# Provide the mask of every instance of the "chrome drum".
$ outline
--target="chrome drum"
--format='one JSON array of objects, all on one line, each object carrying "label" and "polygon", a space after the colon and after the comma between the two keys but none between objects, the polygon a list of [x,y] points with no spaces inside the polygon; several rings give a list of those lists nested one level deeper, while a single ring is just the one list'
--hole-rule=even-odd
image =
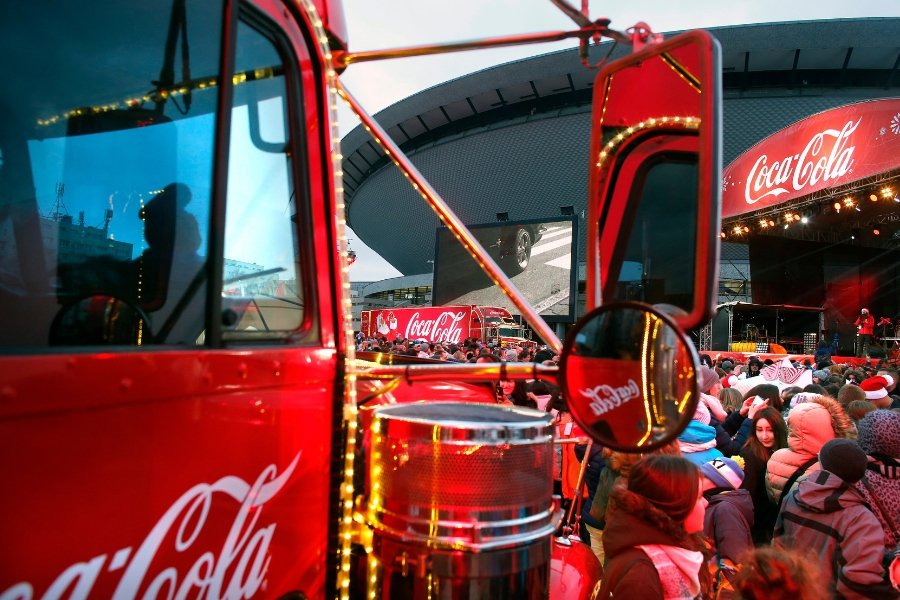
[{"label": "chrome drum", "polygon": [[521,407],[444,402],[384,406],[375,410],[368,458],[369,497],[358,515],[368,528],[367,596],[383,598],[501,599],[547,598],[552,535],[562,514],[552,494],[553,430],[551,415]]}]

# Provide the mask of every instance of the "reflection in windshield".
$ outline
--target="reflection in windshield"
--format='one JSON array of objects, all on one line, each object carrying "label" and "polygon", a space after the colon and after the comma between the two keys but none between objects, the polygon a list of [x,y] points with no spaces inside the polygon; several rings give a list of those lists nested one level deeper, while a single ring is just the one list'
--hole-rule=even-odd
[{"label": "reflection in windshield", "polygon": [[[77,344],[78,335],[51,336],[53,322],[77,323],[78,319],[56,319],[68,307],[99,308],[104,302],[81,302],[85,297],[110,299],[104,304],[143,312],[147,327],[139,343],[195,344],[206,323],[206,262],[208,250],[221,59],[220,6],[205,0],[188,0],[174,7],[170,1],[150,5],[98,4],[53,6],[58,18],[48,19],[42,3],[0,7],[0,45],[17,59],[9,62],[0,100],[4,107],[0,201],[0,344],[4,346],[45,346],[51,338]],[[258,312],[268,298],[289,317],[265,319],[267,328],[293,330],[302,319],[294,228],[298,224],[291,180],[283,61],[270,37],[242,22],[238,27],[231,133],[231,160],[242,168],[230,170],[223,292],[252,300]],[[80,52],[61,53],[45,40],[60,39]]]},{"label": "reflection in windshield", "polygon": [[690,259],[696,236],[696,211],[697,167],[696,160],[676,159],[659,162],[649,169],[640,195],[639,204],[627,244],[624,263],[618,275],[616,300],[636,300],[651,304],[665,303],[687,309],[693,306],[694,261]]}]

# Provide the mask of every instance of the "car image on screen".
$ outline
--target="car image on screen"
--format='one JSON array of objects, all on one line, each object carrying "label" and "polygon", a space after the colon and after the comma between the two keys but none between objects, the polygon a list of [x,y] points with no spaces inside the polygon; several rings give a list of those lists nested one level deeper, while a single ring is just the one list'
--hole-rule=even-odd
[{"label": "car image on screen", "polygon": [[514,275],[523,272],[527,267],[530,261],[532,248],[541,238],[545,228],[541,222],[536,224],[518,224],[494,228],[476,229],[472,232],[478,240],[507,274]]},{"label": "car image on screen", "polygon": [[[520,290],[544,318],[568,319],[574,309],[574,266],[577,260],[575,245],[577,240],[576,217],[557,216],[525,221],[508,221],[470,225],[469,230],[516,287]],[[496,306],[505,308],[516,315],[516,310],[502,292],[481,269],[447,228],[438,228],[436,232],[435,265],[432,293],[434,306],[467,305]]]}]

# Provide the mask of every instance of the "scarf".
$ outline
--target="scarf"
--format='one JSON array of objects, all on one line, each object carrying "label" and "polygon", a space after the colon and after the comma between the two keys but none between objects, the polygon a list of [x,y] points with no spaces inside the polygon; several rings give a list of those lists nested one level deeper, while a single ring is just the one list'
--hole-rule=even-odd
[{"label": "scarf", "polygon": [[692,600],[698,596],[700,592],[699,571],[704,561],[702,553],[675,546],[663,545],[644,545],[636,547],[645,553],[651,559],[658,574],[663,590],[665,600]]},{"label": "scarf", "polygon": [[715,439],[701,443],[690,443],[681,441],[677,442],[682,453],[696,453],[715,448],[717,444]]}]

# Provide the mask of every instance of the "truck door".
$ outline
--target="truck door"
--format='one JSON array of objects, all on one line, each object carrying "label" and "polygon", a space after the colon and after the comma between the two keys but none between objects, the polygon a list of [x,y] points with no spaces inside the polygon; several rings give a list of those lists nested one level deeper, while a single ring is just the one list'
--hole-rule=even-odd
[{"label": "truck door", "polygon": [[337,529],[333,431],[339,430],[341,326],[337,314],[329,130],[320,53],[307,16],[271,2],[251,4],[200,0],[177,0],[146,5],[115,3],[0,8],[0,43],[10,69],[0,85],[0,358],[4,402],[0,403],[0,477],[9,493],[0,520],[0,597],[111,597],[205,595],[230,598],[298,593],[321,598],[334,589],[334,558],[325,548]]}]

